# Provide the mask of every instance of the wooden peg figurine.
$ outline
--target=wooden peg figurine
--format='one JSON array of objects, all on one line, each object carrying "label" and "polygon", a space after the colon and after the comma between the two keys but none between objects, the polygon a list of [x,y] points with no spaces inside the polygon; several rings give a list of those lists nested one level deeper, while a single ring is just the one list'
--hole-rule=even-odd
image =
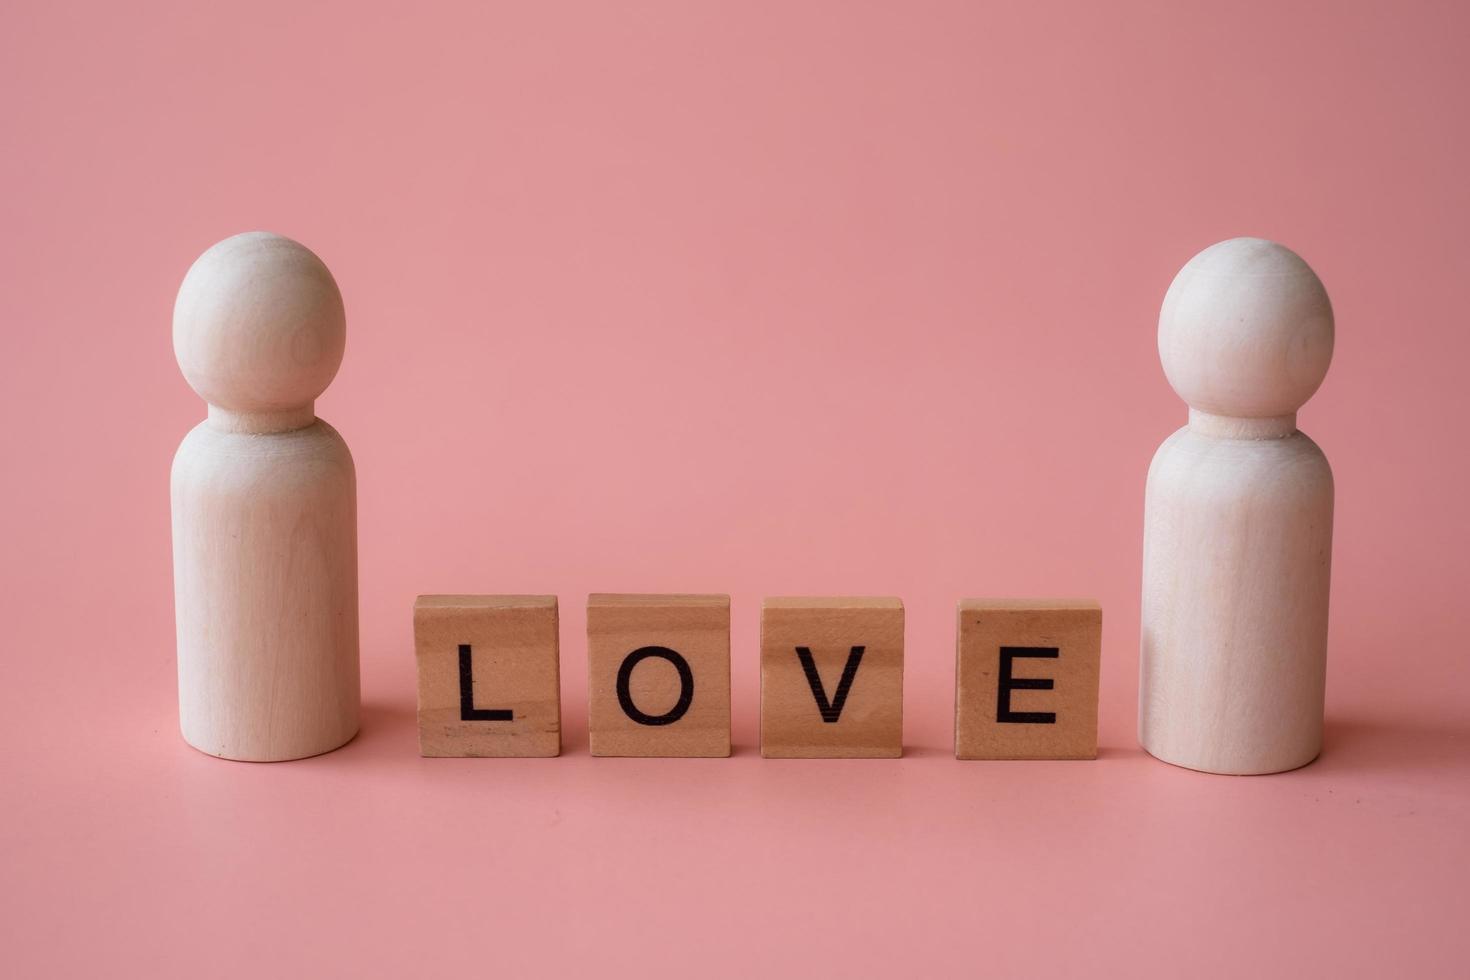
[{"label": "wooden peg figurine", "polygon": [[208,417],[184,438],[173,463],[171,486],[181,730],[187,742],[205,753],[238,760],[279,761],[320,754],[347,743],[358,729],[359,691],[355,476],[351,455],[337,431],[315,417],[314,402],[335,376],[344,352],[345,318],[339,289],[325,265],[306,247],[277,235],[256,232],[231,237],[207,250],[186,274],[174,309],[173,344],[185,380],[208,404]]},{"label": "wooden peg figurine", "polygon": [[1213,245],[1187,263],[1168,289],[1160,315],[1158,343],[1164,371],[1172,387],[1189,406],[1189,423],[1164,441],[1150,467],[1146,491],[1141,635],[1140,744],[1158,759],[1193,769],[1229,774],[1259,774],[1293,769],[1314,760],[1321,748],[1333,510],[1333,478],[1324,454],[1296,425],[1296,413],[1323,382],[1334,348],[1334,320],[1328,296],[1312,269],[1292,251],[1271,242],[1243,237]]}]

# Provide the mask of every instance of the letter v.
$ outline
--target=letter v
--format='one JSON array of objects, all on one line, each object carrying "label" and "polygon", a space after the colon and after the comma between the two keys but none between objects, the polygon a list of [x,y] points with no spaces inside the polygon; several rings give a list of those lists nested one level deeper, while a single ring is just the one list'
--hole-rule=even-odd
[{"label": "letter v", "polygon": [[829,702],[812,654],[808,647],[798,646],[796,650],[824,723],[836,723],[840,717],[865,650],[864,646],[852,646],[833,699]]}]

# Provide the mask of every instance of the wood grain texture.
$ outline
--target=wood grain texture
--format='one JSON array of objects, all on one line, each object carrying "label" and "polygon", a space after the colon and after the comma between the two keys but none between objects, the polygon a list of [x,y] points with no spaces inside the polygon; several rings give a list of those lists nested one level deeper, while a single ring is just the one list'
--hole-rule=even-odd
[{"label": "wood grain texture", "polygon": [[1097,753],[1098,703],[1102,610],[1096,601],[1071,599],[964,599],[958,604],[957,619],[955,755],[960,759],[1096,759]]},{"label": "wood grain texture", "polygon": [[730,720],[730,601],[727,595],[655,595],[593,594],[588,598],[587,619],[589,687],[589,744],[593,756],[682,757],[728,757],[731,751]]},{"label": "wood grain texture", "polygon": [[561,742],[558,606],[555,596],[420,595],[413,608],[418,687],[419,753],[425,757],[554,757],[560,754]]},{"label": "wood grain texture", "polygon": [[1146,491],[1140,697],[1140,741],[1151,754],[1166,761],[1210,772],[1249,774],[1288,770],[1308,763],[1320,753],[1324,703],[1334,488],[1329,465],[1318,447],[1302,433],[1279,439],[1235,440],[1205,436],[1185,427],[1164,442],[1150,469]]},{"label": "wood grain texture", "polygon": [[309,250],[280,236],[254,232],[228,239],[201,255],[184,280],[175,309],[173,345],[186,380],[209,404],[207,419],[185,437],[174,459],[171,487],[180,716],[183,738],[204,752],[241,761],[281,761],[326,752],[347,742],[358,728],[359,696],[355,469],[349,450],[335,430],[314,416],[313,401],[331,380],[342,357],[344,320],[340,294],[326,267]]},{"label": "wood grain texture", "polygon": [[904,611],[901,600],[890,597],[773,597],[763,601],[761,617],[761,752],[765,758],[899,758],[902,754]]},{"label": "wood grain texture", "polygon": [[182,442],[172,469],[171,485],[181,730],[188,743],[215,756],[250,761],[278,761],[320,754],[351,739],[358,726],[358,618],[356,580],[355,472],[348,448],[332,428],[321,421],[286,433],[252,434],[224,432],[202,422]]},{"label": "wood grain texture", "polygon": [[1204,771],[1233,774],[1270,773],[1302,766],[1318,756],[1322,740],[1334,493],[1332,472],[1320,448],[1296,428],[1296,411],[1320,385],[1331,359],[1335,327],[1326,292],[1308,265],[1284,247],[1256,239],[1237,239],[1208,248],[1187,264],[1171,286],[1160,315],[1159,350],[1170,383],[1190,407],[1188,425],[1165,440],[1151,464],[1146,488],[1141,634],[1139,739],[1146,750],[1164,761]]}]

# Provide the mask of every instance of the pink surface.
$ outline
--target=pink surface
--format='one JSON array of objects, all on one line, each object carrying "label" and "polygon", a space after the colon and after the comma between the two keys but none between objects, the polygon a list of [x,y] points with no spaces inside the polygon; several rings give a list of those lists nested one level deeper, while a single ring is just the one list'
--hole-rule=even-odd
[{"label": "pink surface", "polygon": [[[7,4],[0,14],[0,451],[3,455],[4,804],[0,811],[0,970],[13,976],[700,974],[715,975],[1459,975],[1466,971],[1470,809],[1465,274],[1470,265],[1470,78],[1465,4],[671,5],[245,5]],[[1245,233],[1300,250],[1326,282],[1338,314],[1338,357],[1301,423],[1332,459],[1338,486],[1327,753],[1304,771],[1253,780],[1195,775],[1144,757],[1134,742],[1142,492],[1149,457],[1186,411],[1166,385],[1153,344],[1157,310],[1173,272],[1203,245]],[[174,447],[203,412],[170,353],[170,304],[188,263],[217,238],[257,226],[300,238],[332,266],[348,302],[349,340],[343,372],[318,408],[350,442],[359,464],[365,730],[337,754],[276,767],[224,763],[188,750],[176,732],[167,474]],[[907,756],[900,762],[762,762],[757,753],[757,609],[761,595],[809,592],[897,593],[908,604]],[[422,760],[416,757],[410,607],[417,592],[552,592],[562,597],[565,751],[561,760]],[[726,591],[734,595],[734,759],[596,761],[587,756],[583,601],[592,590]],[[960,763],[951,759],[954,601],[985,594],[1095,595],[1106,608],[1100,758],[1096,763]]]}]

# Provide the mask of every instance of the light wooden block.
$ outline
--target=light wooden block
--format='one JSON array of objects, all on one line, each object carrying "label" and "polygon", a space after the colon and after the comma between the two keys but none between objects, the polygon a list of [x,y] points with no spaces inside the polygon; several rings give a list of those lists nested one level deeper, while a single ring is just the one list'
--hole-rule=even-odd
[{"label": "light wooden block", "polygon": [[1095,759],[1097,755],[1097,726],[1102,608],[1091,600],[1015,600],[969,599],[959,602],[957,630],[956,758],[963,759]]},{"label": "light wooden block", "polygon": [[761,752],[765,758],[896,758],[902,756],[902,694],[904,639],[904,611],[901,599],[886,597],[775,597],[763,601],[761,620]]},{"label": "light wooden block", "polygon": [[728,757],[730,753],[730,601],[728,595],[639,595],[593,594],[588,598],[587,619],[589,674],[589,743],[592,756],[683,757]]},{"label": "light wooden block", "polygon": [[558,607],[555,596],[501,596],[420,595],[414,606],[420,752],[423,757],[553,757],[560,754],[560,717]]}]

